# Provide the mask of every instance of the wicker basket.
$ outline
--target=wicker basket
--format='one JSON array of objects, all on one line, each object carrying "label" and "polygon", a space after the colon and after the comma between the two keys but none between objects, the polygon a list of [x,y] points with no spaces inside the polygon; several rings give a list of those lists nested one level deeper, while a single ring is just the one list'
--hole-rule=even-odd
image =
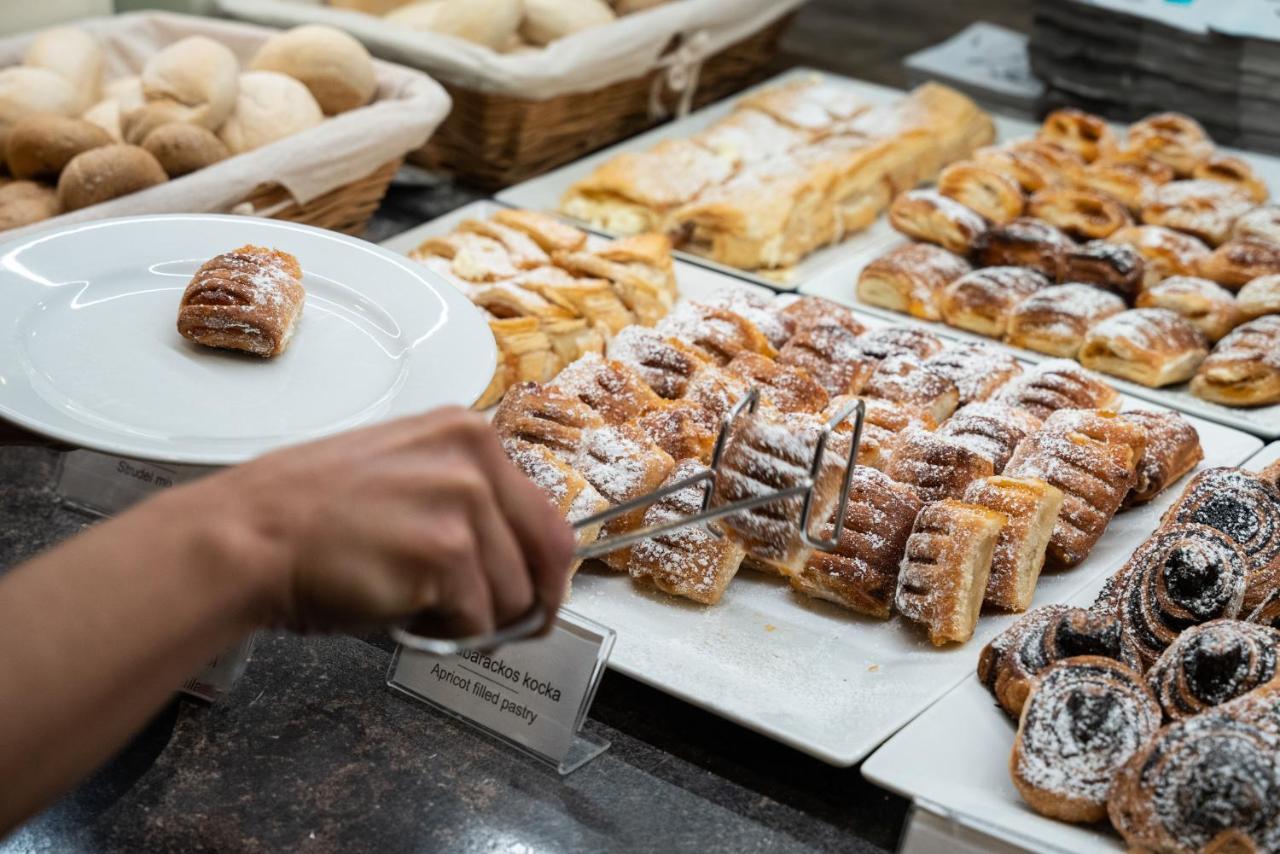
[{"label": "wicker basket", "polygon": [[245,201],[233,208],[233,212],[258,215],[310,225],[357,236],[363,233],[370,219],[379,206],[403,160],[399,158],[385,164],[366,176],[313,199],[305,204],[297,202],[286,188],[274,183],[266,183],[257,188]]},{"label": "wicker basket", "polygon": [[[659,123],[649,110],[650,94],[660,70],[622,82],[591,92],[568,94],[540,101],[470,90],[440,80],[453,100],[453,110],[426,145],[408,156],[411,161],[420,165],[448,170],[485,189],[498,189],[542,173]],[[766,77],[780,40],[794,15],[786,15],[758,32],[708,58],[702,65],[694,106],[699,106],[721,99]]]}]

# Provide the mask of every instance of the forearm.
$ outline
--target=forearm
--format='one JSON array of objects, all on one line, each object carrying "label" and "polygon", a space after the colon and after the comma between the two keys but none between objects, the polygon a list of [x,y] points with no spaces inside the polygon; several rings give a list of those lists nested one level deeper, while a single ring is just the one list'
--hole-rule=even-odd
[{"label": "forearm", "polygon": [[0,835],[65,790],[115,752],[199,666],[261,622],[268,557],[247,526],[229,520],[206,500],[218,492],[202,485],[175,491],[84,534],[0,577],[0,780]]}]

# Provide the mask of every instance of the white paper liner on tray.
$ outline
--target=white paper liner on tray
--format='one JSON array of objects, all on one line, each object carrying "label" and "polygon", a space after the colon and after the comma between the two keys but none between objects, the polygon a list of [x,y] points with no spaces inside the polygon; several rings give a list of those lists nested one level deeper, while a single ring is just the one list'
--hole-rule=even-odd
[{"label": "white paper liner on tray", "polygon": [[[623,16],[613,23],[585,30],[558,40],[540,50],[505,54],[453,37],[410,30],[365,13],[329,7],[315,0],[216,0],[220,10],[229,16],[282,28],[307,23],[326,23],[349,31],[380,57],[424,70],[452,84],[478,91],[542,100],[566,94],[598,90],[615,83],[640,77],[659,67],[689,67],[760,30],[802,4],[805,0],[675,0],[644,12]],[[696,52],[678,56],[669,54],[673,38],[698,34]]]},{"label": "white paper liner on tray", "polygon": [[[119,216],[162,213],[227,212],[264,184],[276,183],[286,188],[296,201],[303,204],[374,172],[377,168],[422,145],[448,113],[452,102],[439,84],[420,72],[381,61],[374,61],[379,87],[374,103],[324,120],[319,126],[163,184],[98,205],[65,214],[22,228],[0,232],[0,242],[62,225]],[[74,25],[93,33],[102,42],[106,55],[105,81],[139,73],[148,59],[165,46],[187,36],[204,35],[223,43],[239,57],[243,68],[273,31],[260,26],[166,13],[139,13],[81,21]],[[35,33],[0,40],[0,68],[19,64]]]}]

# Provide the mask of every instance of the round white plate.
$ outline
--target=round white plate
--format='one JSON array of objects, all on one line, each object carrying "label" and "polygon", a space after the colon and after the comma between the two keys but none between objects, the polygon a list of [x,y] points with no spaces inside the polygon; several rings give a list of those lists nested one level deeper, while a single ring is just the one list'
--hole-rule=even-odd
[{"label": "round white plate", "polygon": [[[29,429],[75,445],[127,456],[182,463],[217,465],[237,463],[278,447],[447,404],[472,405],[486,389],[496,365],[496,346],[482,314],[447,281],[403,257],[363,241],[308,226],[241,216],[182,215],[120,218],[76,226],[0,246],[0,415]],[[287,351],[272,360],[189,343],[175,331],[179,304],[185,286],[203,261],[248,243],[294,253],[303,268],[306,303]]]}]

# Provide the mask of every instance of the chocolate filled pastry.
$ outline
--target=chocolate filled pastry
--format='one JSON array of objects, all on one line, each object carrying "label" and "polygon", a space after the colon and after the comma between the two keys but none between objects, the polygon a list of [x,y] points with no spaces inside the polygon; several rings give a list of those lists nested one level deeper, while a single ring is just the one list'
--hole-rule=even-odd
[{"label": "chocolate filled pastry", "polygon": [[740,354],[725,367],[726,372],[743,380],[747,385],[759,388],[763,400],[785,412],[818,413],[829,404],[829,395],[807,372],[757,354],[748,352]]},{"label": "chocolate filled pastry", "polygon": [[1094,656],[1079,656],[1062,660],[1043,672],[1024,705],[1010,761],[1012,781],[1027,804],[1039,814],[1066,822],[1091,823],[1105,818],[1113,777],[1134,757],[1160,728],[1160,708],[1138,672],[1113,659]]},{"label": "chocolate filled pastry", "polygon": [[1198,524],[1171,524],[1160,528],[1140,546],[1105,586],[1095,606],[1117,615],[1126,636],[1135,644],[1145,669],[1150,668],[1186,628],[1219,619],[1234,619],[1240,615],[1248,569],[1244,554],[1227,536],[1207,526]]},{"label": "chocolate filled pastry", "polygon": [[1030,606],[1036,585],[1045,561],[1047,549],[1064,497],[1060,490],[1040,480],[1007,477],[996,475],[971,482],[963,495],[964,501],[1004,513],[1008,519],[1000,533],[994,552],[984,600],[987,604],[1009,611],[1022,612]]},{"label": "chocolate filled pastry", "polygon": [[1191,392],[1204,399],[1232,406],[1254,406],[1280,402],[1280,315],[1267,315],[1239,326],[1221,340],[1201,365],[1191,384]]},{"label": "chocolate filled pastry", "polygon": [[1252,611],[1280,587],[1280,493],[1256,474],[1237,468],[1218,467],[1202,470],[1187,484],[1177,502],[1167,510],[1161,524],[1194,523],[1205,525],[1223,533],[1239,546],[1248,563],[1248,587],[1243,606],[1246,612]]},{"label": "chocolate filled pastry", "polygon": [[1027,613],[989,643],[980,654],[977,672],[978,678],[991,692],[1000,706],[1010,717],[1017,719],[1039,675],[1055,663],[1075,656],[1094,656],[1115,660],[1141,673],[1141,661],[1134,646],[1124,637],[1119,621],[1110,614],[1059,604],[1038,607]]},{"label": "chocolate filled pastry", "polygon": [[1149,502],[1198,465],[1204,457],[1198,433],[1192,424],[1179,413],[1171,411],[1132,410],[1120,414],[1122,419],[1138,425],[1146,431],[1147,442],[1137,470],[1137,482],[1125,500],[1125,506],[1135,506]]},{"label": "chocolate filled pastry", "polygon": [[602,428],[605,422],[597,412],[577,398],[557,389],[531,382],[524,382],[510,388],[502,399],[494,413],[493,424],[503,442],[517,440],[547,447],[563,459],[570,460],[575,457],[581,446],[584,431]]},{"label": "chocolate filled pastry", "polygon": [[934,190],[910,190],[898,196],[889,208],[889,219],[893,228],[911,239],[935,244],[957,254],[967,254],[981,235],[987,230],[988,224],[981,214]]},{"label": "chocolate filled pastry", "polygon": [[1123,150],[1138,156],[1143,156],[1169,166],[1180,177],[1190,176],[1197,166],[1209,158],[1214,152],[1213,142],[1200,124],[1190,117],[1180,113],[1167,112],[1150,116],[1129,126]]},{"label": "chocolate filled pastry", "polygon": [[1079,283],[1069,283],[1042,289],[1015,306],[1010,314],[1006,339],[1009,344],[1042,353],[1067,358],[1076,358],[1090,329],[1108,318],[1125,311],[1125,303],[1119,296],[1093,286]]},{"label": "chocolate filled pastry", "polygon": [[920,359],[926,359],[942,351],[944,344],[940,338],[925,330],[908,327],[892,327],[886,326],[869,330],[858,336],[858,345],[865,353],[873,358],[882,360],[894,355],[913,355]]},{"label": "chocolate filled pastry", "polygon": [[1036,193],[1028,201],[1027,212],[1031,216],[1048,222],[1072,237],[1083,240],[1091,240],[1105,238],[1119,229],[1134,224],[1124,205],[1111,197],[1085,189],[1061,188],[1050,188]]},{"label": "chocolate filled pastry", "polygon": [[1026,298],[1050,285],[1050,281],[1034,269],[1006,266],[981,268],[960,277],[947,286],[943,292],[941,301],[942,315],[950,326],[995,338],[1003,338],[1007,331],[1009,318],[1014,308]]},{"label": "chocolate filled pastry", "polygon": [[1007,476],[1042,480],[1063,491],[1065,498],[1048,547],[1048,558],[1052,566],[1062,568],[1074,567],[1087,557],[1136,482],[1136,467],[1145,446],[1145,435],[1141,429],[1110,412],[1095,410],[1059,410],[1046,419],[1041,429],[1021,442],[1003,472]]},{"label": "chocolate filled pastry", "polygon": [[1090,284],[1113,292],[1127,300],[1131,300],[1143,289],[1145,264],[1141,255],[1133,248],[1127,244],[1096,240],[1068,250],[1063,256],[1057,279],[1061,282],[1074,282]]},{"label": "chocolate filled pastry", "polygon": [[777,360],[780,364],[795,368],[808,374],[831,396],[858,394],[877,367],[878,362],[864,354],[857,344],[857,336],[841,325],[831,323],[811,325],[793,336],[781,350]]},{"label": "chocolate filled pastry", "polygon": [[925,505],[918,515],[906,545],[895,596],[896,607],[904,617],[925,626],[930,640],[935,646],[966,642],[971,638],[979,615],[989,574],[992,555],[1000,530],[1007,520],[1004,514],[983,507],[949,499]]},{"label": "chocolate filled pastry", "polygon": [[[621,425],[583,431],[581,445],[570,464],[614,507],[656,490],[665,482],[675,465],[674,460],[649,440],[640,429],[631,425]],[[646,510],[641,508],[606,522],[602,532],[606,537],[641,528]],[[603,556],[603,561],[615,570],[625,571],[628,549]]]},{"label": "chocolate filled pastry", "polygon": [[[645,539],[630,547],[624,569],[635,579],[647,581],[666,593],[708,605],[717,604],[745,557],[744,548],[732,538],[716,536],[700,525],[692,525]],[[642,526],[649,527],[694,515],[702,510],[703,486],[693,485],[671,494],[650,505],[643,515]],[[705,471],[706,467],[697,461],[688,460],[676,465],[666,483],[674,483]]]},{"label": "chocolate filled pastry", "polygon": [[[897,483],[876,469],[859,465],[853,471],[838,549],[831,552],[816,551],[809,557],[801,574],[790,579],[793,588],[811,596],[833,602],[858,613],[882,619],[889,618],[897,583],[900,561],[922,503],[910,487]],[[832,518],[817,532],[824,540],[834,535],[834,522]]]},{"label": "chocolate filled pastry", "polygon": [[1233,224],[1231,238],[1238,239],[1258,240],[1272,243],[1280,243],[1280,206],[1274,205],[1265,205],[1253,209],[1241,215]]},{"label": "chocolate filled pastry", "polygon": [[1272,679],[1277,673],[1277,654],[1280,649],[1280,631],[1266,626],[1237,620],[1222,619],[1191,627],[1178,636],[1154,664],[1146,676],[1148,684],[1159,701],[1166,718],[1175,721],[1190,717],[1243,695]]},{"label": "chocolate filled pastry", "polygon": [[976,240],[973,246],[973,256],[976,263],[981,267],[1002,266],[1017,266],[1030,268],[1049,278],[1055,277],[1060,266],[1062,255],[1075,244],[1073,240],[1056,227],[1042,220],[1023,217],[1002,226],[993,227]]},{"label": "chocolate filled pastry", "polygon": [[959,202],[994,224],[1004,224],[1020,216],[1025,202],[1021,188],[1017,181],[991,168],[970,161],[954,163],[943,170],[937,180],[937,188],[940,193]]},{"label": "chocolate filled pastry", "polygon": [[1076,154],[1085,162],[1092,162],[1113,152],[1117,147],[1115,136],[1103,118],[1076,109],[1065,108],[1054,111],[1047,116],[1037,134],[1038,138],[1055,144]]},{"label": "chocolate filled pastry", "polygon": [[1227,334],[1241,320],[1236,296],[1221,286],[1207,279],[1189,276],[1173,276],[1140,292],[1135,303],[1138,308],[1162,308],[1176,312],[1203,333],[1209,342],[1215,342]]},{"label": "chocolate filled pastry", "polygon": [[635,420],[647,413],[664,405],[664,401],[644,381],[639,375],[621,362],[602,359],[598,354],[588,354],[564,368],[548,386],[578,399],[600,414],[607,425],[621,425]]},{"label": "chocolate filled pastry", "polygon": [[781,297],[774,300],[774,306],[780,319],[787,327],[792,336],[809,326],[822,323],[837,323],[856,335],[862,334],[867,329],[858,319],[854,312],[848,308],[825,298],[812,296],[804,296],[789,299]]},{"label": "chocolate filled pastry", "polygon": [[1249,282],[1259,277],[1280,273],[1280,245],[1264,241],[1233,239],[1221,245],[1206,258],[1201,259],[1199,266],[1200,275],[1234,291]]},{"label": "chocolate filled pastry", "polygon": [[759,328],[741,315],[726,309],[708,306],[684,300],[656,326],[658,332],[665,336],[674,338],[690,347],[705,359],[721,366],[726,365],[740,353],[747,352],[772,357],[777,353]]},{"label": "chocolate filled pastry", "polygon": [[665,337],[654,329],[631,324],[609,340],[607,347],[608,358],[627,366],[649,385],[652,390],[662,398],[673,399],[683,396],[693,375],[708,363],[699,352],[673,338]]},{"label": "chocolate filled pastry", "polygon": [[[809,414],[761,415],[743,420],[726,442],[712,504],[721,505],[793,487],[807,480],[816,454],[818,436],[823,423]],[[799,576],[813,550],[801,537],[802,497],[792,496],[726,517],[719,524],[746,549],[750,565],[789,577]],[[839,492],[849,450],[848,435],[835,431],[828,442],[813,489],[810,520],[812,533],[830,518],[839,500]]]},{"label": "chocolate filled pastry", "polygon": [[1159,308],[1138,308],[1123,312],[1106,319],[1090,328],[1078,357],[1081,363],[1090,369],[1131,380],[1152,389],[1189,380],[1209,352],[1207,339],[1196,327],[1173,311]]},{"label": "chocolate filled pastry", "polygon": [[1262,276],[1247,283],[1238,293],[1236,302],[1241,318],[1246,321],[1270,314],[1280,314],[1280,274]]},{"label": "chocolate filled pastry", "polygon": [[1155,161],[1117,154],[1113,154],[1073,171],[1071,175],[1071,185],[1115,198],[1132,211],[1140,210],[1145,198],[1155,187],[1173,180],[1174,174],[1172,169]]},{"label": "chocolate filled pastry", "polygon": [[1215,153],[1197,165],[1192,172],[1192,178],[1220,181],[1239,188],[1256,204],[1261,204],[1267,201],[1269,194],[1266,184],[1256,174],[1247,161],[1237,157]]},{"label": "chocolate filled pastry", "polygon": [[990,460],[961,443],[935,432],[913,427],[904,432],[885,470],[885,474],[894,480],[912,487],[918,496],[926,503],[948,498],[961,499],[972,482],[993,475],[993,466]]},{"label": "chocolate filled pastry", "polygon": [[1118,409],[1122,401],[1120,394],[1103,379],[1073,362],[1066,360],[1050,360],[1036,366],[1004,387],[996,397],[996,401],[1021,409],[1042,420],[1058,409]]},{"label": "chocolate filled pastry", "polygon": [[881,361],[864,386],[862,392],[867,397],[881,399],[919,409],[926,413],[935,425],[940,423],[955,411],[959,404],[959,392],[955,384],[943,375],[930,371],[921,360],[912,355],[903,354],[888,357]]},{"label": "chocolate filled pastry", "polygon": [[267,358],[279,356],[289,345],[305,299],[301,269],[296,258],[288,253],[247,244],[236,250],[212,258],[198,269],[183,293],[176,327],[182,336],[196,343],[215,348],[238,350]]},{"label": "chocolate filled pastry", "polygon": [[1212,246],[1218,246],[1229,238],[1235,220],[1253,208],[1253,203],[1244,192],[1231,185],[1212,180],[1189,180],[1172,182],[1158,188],[1151,193],[1141,213],[1143,223],[1164,226],[1191,234]]},{"label": "chocolate filled pastry", "polygon": [[[1127,761],[1113,780],[1108,803],[1109,818],[1131,851],[1190,852],[1253,852],[1280,850],[1280,736],[1261,723],[1247,720],[1222,708],[1170,724],[1159,732]],[[1244,697],[1230,704],[1244,703]]]},{"label": "chocolate filled pastry", "polygon": [[1108,241],[1129,245],[1144,258],[1144,285],[1149,288],[1170,276],[1198,276],[1200,261],[1209,255],[1211,249],[1200,239],[1162,226],[1152,225],[1138,225],[1120,229],[1109,236]]},{"label": "chocolate filled pastry", "polygon": [[879,257],[866,266],[859,275],[857,290],[858,297],[862,302],[909,314],[927,320],[941,320],[941,295],[948,284],[970,272],[972,268],[966,260],[941,247],[927,243],[909,243],[898,247]]},{"label": "chocolate filled pastry", "polygon": [[994,473],[1002,473],[1020,441],[1041,427],[1041,419],[1022,409],[994,401],[981,401],[965,405],[943,423],[938,430],[939,434],[959,443],[991,461]]},{"label": "chocolate filled pastry", "polygon": [[991,344],[976,342],[955,342],[925,361],[926,370],[951,380],[956,386],[959,393],[959,405],[964,406],[970,403],[987,400],[1006,384],[1022,373],[1021,363],[1005,349]]}]

